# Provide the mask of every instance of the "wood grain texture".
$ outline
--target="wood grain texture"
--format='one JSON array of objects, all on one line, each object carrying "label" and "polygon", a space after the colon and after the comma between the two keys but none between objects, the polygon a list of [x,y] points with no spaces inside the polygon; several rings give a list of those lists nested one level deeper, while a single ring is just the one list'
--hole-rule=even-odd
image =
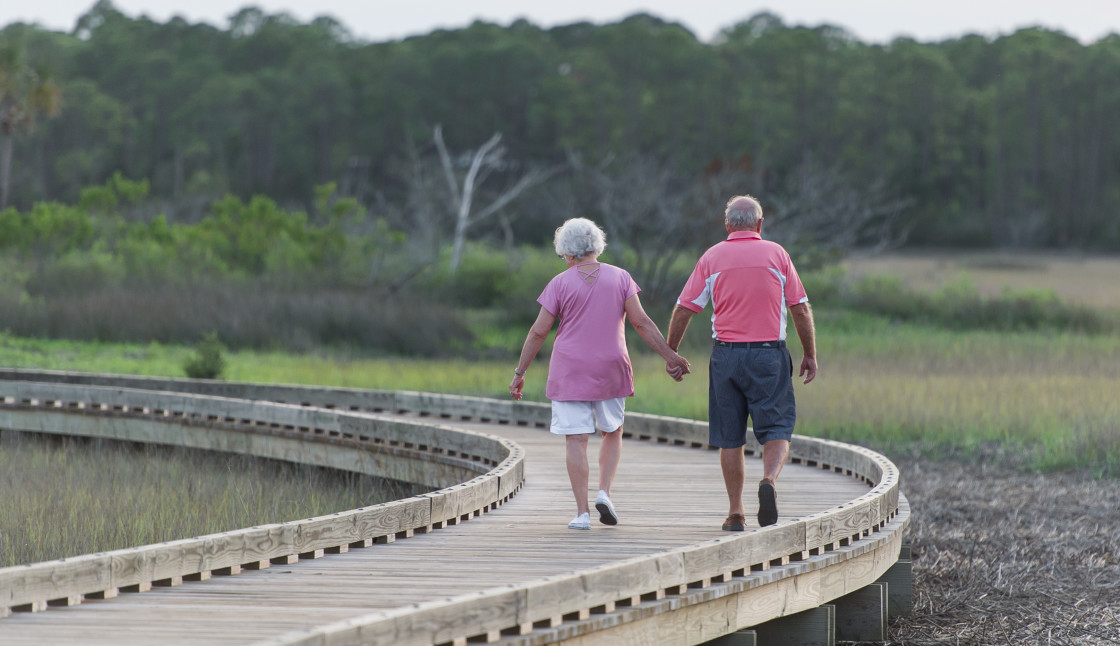
[{"label": "wood grain texture", "polygon": [[[305,457],[330,464],[385,468],[384,462],[357,456],[364,445],[390,454],[394,464],[426,463],[414,468],[424,478],[448,477],[456,468],[461,479],[389,512],[373,507],[330,515],[293,530],[287,524],[217,535],[187,548],[166,544],[153,553],[121,555],[101,590],[156,576],[172,581],[186,570],[220,572],[245,565],[245,573],[171,587],[32,614],[19,613],[0,621],[0,643],[33,643],[161,643],[198,643],[454,643],[471,639],[528,644],[559,638],[599,643],[668,643],[716,636],[826,601],[873,581],[895,563],[908,516],[893,464],[872,452],[834,442],[794,437],[794,458],[779,481],[779,525],[732,534],[718,530],[726,506],[716,453],[705,450],[706,430],[701,423],[630,414],[626,431],[651,441],[624,440],[623,459],[612,495],[622,523],[578,533],[565,529],[574,509],[563,463],[563,441],[536,426],[547,421],[547,404],[482,400],[425,393],[390,393],[53,373],[36,375],[56,381],[55,390],[15,389],[2,379],[30,377],[26,371],[0,371],[0,426],[13,421],[55,433],[68,417],[112,418],[113,424],[90,423],[101,432],[134,432],[154,442],[167,437],[155,427],[176,424],[205,440],[250,451],[276,451],[300,460],[298,442],[306,443]],[[255,400],[204,408],[192,391],[222,398],[248,397]],[[81,384],[87,399],[68,401],[63,382]],[[616,628],[619,641],[601,642],[592,634]],[[748,458],[748,482],[758,479],[759,460]],[[273,418],[266,400],[290,403]],[[140,384],[161,392],[141,394],[126,391]],[[295,555],[340,552],[310,561]],[[589,451],[594,486],[596,438]],[[647,641],[650,634],[673,636],[669,641]],[[487,466],[461,470],[476,459]],[[59,402],[47,411],[38,402]],[[377,415],[349,411],[382,409]]]}]

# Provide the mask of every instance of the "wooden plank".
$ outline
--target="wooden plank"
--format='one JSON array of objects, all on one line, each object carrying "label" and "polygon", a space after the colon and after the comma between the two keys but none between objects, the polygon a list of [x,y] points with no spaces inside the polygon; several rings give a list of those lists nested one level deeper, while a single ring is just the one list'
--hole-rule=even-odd
[{"label": "wooden plank", "polygon": [[[779,504],[784,517],[778,526],[732,535],[720,532],[722,486],[710,452],[675,448],[675,439],[697,431],[696,422],[658,432],[667,443],[627,441],[623,467],[613,495],[624,519],[620,526],[576,533],[565,530],[571,502],[563,466],[563,443],[537,429],[455,422],[456,427],[496,431],[465,438],[451,451],[504,456],[509,450],[496,435],[515,437],[533,458],[529,486],[515,480],[528,463],[517,460],[474,480],[492,488],[493,496],[455,489],[413,499],[412,521],[433,525],[435,505],[456,518],[452,527],[403,542],[386,533],[386,544],[321,560],[294,562],[288,554],[283,567],[126,597],[138,623],[146,620],[145,607],[164,607],[145,599],[170,594],[207,610],[208,622],[232,635],[264,622],[274,624],[273,634],[330,621],[335,616],[356,631],[386,636],[387,643],[408,643],[415,618],[446,631],[447,642],[533,637],[543,629],[527,629],[542,622],[551,626],[562,616],[584,617],[604,631],[618,626],[621,635],[640,635],[652,625],[676,635],[682,622],[715,635],[719,621],[741,623],[765,612],[784,614],[882,575],[896,558],[907,516],[854,546],[817,558],[804,555],[812,542],[845,530],[845,515],[873,519],[886,510],[898,487],[888,486],[859,503],[831,510],[820,504],[836,487],[819,483],[849,483],[850,477],[792,464],[784,475]],[[212,554],[239,552],[242,563],[269,563],[274,537],[256,537],[269,549],[263,550],[246,535],[227,535],[179,554],[188,561],[217,570]],[[303,549],[328,550],[331,543],[366,545],[372,539],[356,539],[358,518],[345,512],[322,517],[305,530]],[[295,456],[306,446],[306,458],[350,465],[360,459],[340,437],[322,445],[280,437],[290,442],[241,440],[247,450],[277,450]],[[399,451],[414,454],[434,435],[425,430],[410,434],[398,423]],[[492,408],[464,400],[458,410],[477,416],[520,415],[510,403]],[[620,612],[644,613],[661,602],[667,604],[649,623],[610,624]],[[525,601],[520,617],[494,612],[494,600],[523,593]],[[457,525],[459,517],[489,508],[515,490],[519,495],[483,520]],[[212,432],[238,432],[250,437],[268,429],[237,430],[186,425],[208,441],[220,442]],[[397,406],[449,406],[455,402],[407,395],[393,402]],[[153,426],[128,426],[139,421],[118,410],[110,425],[152,435]],[[253,605],[245,596],[230,596],[248,580],[260,577],[270,582],[248,595],[261,600]],[[378,604],[397,604],[366,628],[359,624]],[[276,395],[305,402],[315,401],[311,393],[277,387]],[[682,491],[679,478],[709,477],[711,484]],[[823,441],[821,453],[838,462],[845,446]],[[174,613],[161,608],[160,627],[185,626]],[[339,432],[365,432],[377,425],[360,419]],[[732,612],[719,585],[738,587]],[[873,471],[884,467],[881,462],[863,453],[863,466]],[[429,473],[435,476],[461,458],[453,455]],[[574,635],[571,621],[552,626],[561,633]],[[548,410],[540,404],[525,409],[528,417]],[[210,412],[240,414],[244,409],[222,408]],[[226,609],[231,598],[249,606]],[[175,582],[175,576],[161,570],[162,581]],[[262,641],[259,632],[239,641]],[[807,560],[780,566],[791,556]],[[301,633],[314,643],[321,633]],[[764,571],[749,573],[754,564],[766,565]],[[0,621],[0,642],[9,634]],[[414,643],[430,643],[428,632]],[[635,596],[655,601],[634,603]],[[195,594],[193,588],[217,591]]]}]

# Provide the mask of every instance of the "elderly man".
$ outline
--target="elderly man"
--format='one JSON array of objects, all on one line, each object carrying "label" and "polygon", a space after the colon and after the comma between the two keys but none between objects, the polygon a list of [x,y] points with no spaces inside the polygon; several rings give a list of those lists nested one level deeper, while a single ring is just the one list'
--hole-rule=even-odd
[{"label": "elderly man", "polygon": [[725,211],[727,238],[702,254],[678,299],[671,318],[667,341],[672,350],[677,350],[693,314],[700,312],[711,300],[714,345],[710,361],[709,392],[709,444],[720,448],[720,460],[731,510],[721,529],[740,532],[746,528],[742,497],[745,475],[744,450],[748,415],[753,420],[755,437],[762,446],[763,477],[758,486],[758,524],[763,527],[777,523],[776,482],[786,458],[795,421],[795,403],[792,379],[792,361],[786,346],[787,304],[804,351],[799,374],[808,384],[817,374],[814,324],[807,296],[788,253],[776,243],[760,239],[764,212],[756,199],[747,195],[730,198]]}]

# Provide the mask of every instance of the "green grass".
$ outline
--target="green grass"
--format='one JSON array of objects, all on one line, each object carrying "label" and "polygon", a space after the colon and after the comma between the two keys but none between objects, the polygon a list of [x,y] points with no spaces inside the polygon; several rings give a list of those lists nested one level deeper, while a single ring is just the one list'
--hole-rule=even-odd
[{"label": "green grass", "polygon": [[413,495],[409,486],[365,476],[243,456],[104,441],[49,437],[8,431],[0,444],[0,481],[6,494],[0,507],[0,567],[42,561],[232,530],[244,527],[327,514]]},{"label": "green grass", "polygon": [[[1044,470],[1078,468],[1097,473],[1120,474],[1120,354],[1118,336],[1036,332],[957,331],[891,322],[885,318],[832,310],[817,310],[820,375],[811,385],[797,384],[799,412],[797,432],[884,448],[918,443],[960,453],[983,444],[1000,443],[1027,465]],[[505,332],[513,344],[507,357],[492,359],[421,360],[353,357],[336,353],[285,354],[234,351],[228,355],[227,379],[361,388],[420,390],[505,398],[523,332]],[[151,345],[100,345],[1,337],[0,362],[8,366],[178,376],[191,348]],[[634,338],[629,339],[636,374],[636,395],[628,404],[628,410],[699,419],[707,416],[707,322],[698,316],[687,334],[684,353],[693,363],[693,374],[678,384],[664,375],[662,362]],[[525,391],[527,400],[543,402],[548,363],[540,358],[530,368]],[[795,367],[801,355],[795,339],[790,339]]]},{"label": "green grass", "polygon": [[[920,452],[923,458],[979,459],[993,455],[1012,464],[1043,471],[1076,470],[1098,476],[1120,475],[1120,337],[1052,332],[949,331],[841,311],[817,309],[820,376],[810,385],[795,380],[798,400],[797,432],[849,441],[891,454]],[[21,563],[196,535],[284,519],[306,517],[398,497],[395,492],[370,491],[319,473],[320,481],[272,463],[211,454],[149,448],[107,447],[98,442],[31,442],[15,451],[7,440],[0,452],[0,482],[7,492],[0,507],[0,564]],[[505,398],[524,331],[503,331],[511,346],[505,356],[481,360],[425,360],[356,357],[337,352],[294,354],[239,351],[227,353],[227,380],[442,392]],[[180,377],[193,347],[86,343],[29,339],[0,335],[0,366]],[[662,362],[634,337],[629,341],[635,369],[636,396],[628,402],[628,410],[704,420],[707,416],[708,321],[696,319],[686,338],[683,354],[691,359],[694,373],[678,384],[664,374]],[[540,358],[530,368],[525,391],[527,400],[543,402],[548,363]],[[794,337],[790,344],[796,367],[801,355]]]}]

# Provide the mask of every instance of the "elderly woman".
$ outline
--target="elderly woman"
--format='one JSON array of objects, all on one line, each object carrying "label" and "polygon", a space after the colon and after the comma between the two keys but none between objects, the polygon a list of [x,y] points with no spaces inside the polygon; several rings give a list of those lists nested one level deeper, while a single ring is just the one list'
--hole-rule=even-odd
[{"label": "elderly woman", "polygon": [[609,493],[619,461],[626,398],[634,393],[633,373],[625,342],[624,319],[628,319],[644,341],[666,360],[666,371],[678,382],[689,370],[689,362],[669,348],[660,331],[644,311],[638,298],[639,288],[627,271],[597,260],[605,245],[605,233],[589,219],[570,219],[556,230],[554,242],[556,252],[569,267],[551,280],[538,299],[541,309],[527,336],[510,388],[511,397],[521,400],[525,374],[556,321],[560,321],[551,356],[545,395],[552,401],[551,433],[566,436],[566,466],[578,509],[568,528],[590,530],[587,446],[589,436],[599,430],[603,437],[599,453],[599,491],[595,502],[602,524],[617,525],[618,518]]}]

